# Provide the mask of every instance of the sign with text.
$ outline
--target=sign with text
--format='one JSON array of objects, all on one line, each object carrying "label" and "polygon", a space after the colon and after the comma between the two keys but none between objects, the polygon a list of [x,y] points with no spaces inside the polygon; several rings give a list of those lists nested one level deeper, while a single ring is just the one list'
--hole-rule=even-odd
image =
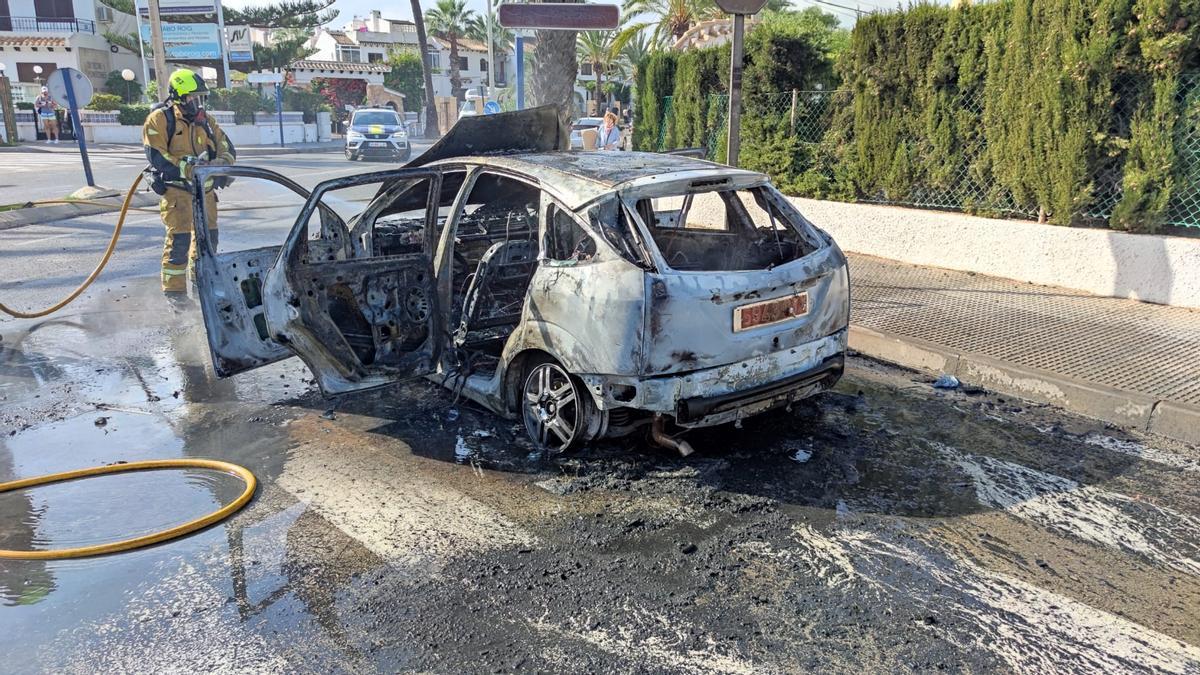
[{"label": "sign with text", "polygon": [[229,62],[253,62],[253,43],[250,26],[226,26],[226,32]]},{"label": "sign with text", "polygon": [[[162,23],[162,33],[166,59],[171,60],[213,60],[221,58],[221,40],[219,28],[216,24],[199,23],[188,24]],[[151,31],[148,23],[143,23],[141,27],[142,41],[149,43],[151,39]]]},{"label": "sign with text", "polygon": [[616,5],[606,4],[505,4],[498,6],[498,17],[500,25],[509,28],[555,29],[570,30],[592,30],[613,29],[617,27],[619,22],[619,10]]},{"label": "sign with text", "polygon": [[[165,16],[171,15],[216,14],[215,0],[159,0],[159,14]],[[144,16],[149,16],[148,0],[136,0],[139,12]]]}]

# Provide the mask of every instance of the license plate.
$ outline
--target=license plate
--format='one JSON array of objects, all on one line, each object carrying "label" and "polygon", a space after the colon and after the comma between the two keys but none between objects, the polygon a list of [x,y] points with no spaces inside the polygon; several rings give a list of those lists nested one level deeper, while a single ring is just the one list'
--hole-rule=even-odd
[{"label": "license plate", "polygon": [[749,304],[734,308],[733,329],[737,332],[790,320],[806,315],[808,311],[808,292],[801,292],[791,296]]},{"label": "license plate", "polygon": [[383,142],[372,142],[367,144],[370,147],[387,147],[388,145],[387,143]]}]

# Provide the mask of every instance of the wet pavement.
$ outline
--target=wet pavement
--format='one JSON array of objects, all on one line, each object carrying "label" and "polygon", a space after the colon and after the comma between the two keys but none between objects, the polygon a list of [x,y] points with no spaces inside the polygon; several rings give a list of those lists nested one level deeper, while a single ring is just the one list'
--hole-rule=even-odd
[{"label": "wet pavement", "polygon": [[[116,461],[178,457],[217,458],[245,464],[261,481],[255,501],[230,520],[179,541],[110,557],[58,562],[0,562],[0,655],[7,671],[99,671],[746,672],[959,670],[1200,672],[1200,451],[1121,433],[1092,421],[978,391],[938,391],[924,377],[855,357],[837,390],[784,411],[690,436],[699,452],[684,460],[636,437],[556,458],[534,452],[517,425],[477,409],[423,380],[337,401],[323,400],[296,359],[226,380],[213,378],[198,316],[166,313],[150,278],[124,280],[120,295],[98,291],[59,319],[0,324],[0,481]],[[0,548],[82,545],[143,533],[194,517],[237,495],[238,480],[205,472],[159,470],[0,494]]]}]

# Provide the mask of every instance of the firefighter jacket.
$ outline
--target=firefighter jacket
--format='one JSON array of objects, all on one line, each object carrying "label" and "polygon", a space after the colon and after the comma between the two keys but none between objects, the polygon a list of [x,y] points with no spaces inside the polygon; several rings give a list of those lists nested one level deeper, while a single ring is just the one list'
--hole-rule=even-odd
[{"label": "firefighter jacket", "polygon": [[172,103],[168,106],[157,107],[149,114],[143,127],[143,142],[146,156],[154,172],[158,174],[166,185],[186,189],[195,166],[186,160],[190,157],[206,159],[209,164],[232,165],[236,158],[236,149],[214,119],[202,113],[191,123],[186,121],[178,104]]}]

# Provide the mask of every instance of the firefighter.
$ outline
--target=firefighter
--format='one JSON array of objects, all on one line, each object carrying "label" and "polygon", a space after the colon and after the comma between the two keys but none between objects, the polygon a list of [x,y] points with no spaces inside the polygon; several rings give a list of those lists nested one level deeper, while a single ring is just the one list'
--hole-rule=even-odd
[{"label": "firefighter", "polygon": [[[190,270],[194,278],[195,261],[198,255],[193,237],[192,182],[195,167],[205,164],[232,165],[237,157],[234,146],[215,121],[204,114],[203,100],[208,90],[202,78],[190,70],[180,69],[172,73],[168,81],[169,94],[167,100],[155,106],[143,125],[143,144],[150,167],[152,189],[161,196],[160,215],[166,230],[161,272],[161,288],[174,305],[186,301],[186,273]],[[205,184],[204,203],[213,248],[217,242],[217,201],[214,189],[225,185],[214,185],[211,179]]]}]

